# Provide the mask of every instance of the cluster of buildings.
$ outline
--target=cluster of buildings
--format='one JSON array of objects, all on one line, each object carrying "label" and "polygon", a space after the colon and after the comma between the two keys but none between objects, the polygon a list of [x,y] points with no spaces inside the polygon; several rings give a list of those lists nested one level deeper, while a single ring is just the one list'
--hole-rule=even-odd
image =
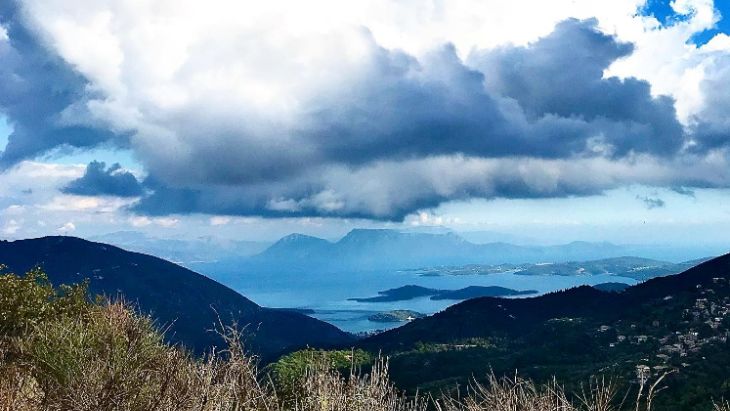
[{"label": "cluster of buildings", "polygon": [[[652,321],[650,328],[646,323],[644,327],[631,324],[627,327],[616,327],[616,340],[610,343],[609,347],[616,347],[620,344],[640,345],[649,343],[656,344],[658,348],[656,356],[660,364],[651,368],[657,371],[673,368],[668,364],[674,363],[678,365],[689,366],[685,362],[680,363],[671,360],[685,357],[700,352],[703,346],[713,343],[727,343],[730,339],[730,283],[727,278],[719,277],[713,278],[711,284],[696,286],[697,296],[691,306],[682,310],[680,320],[674,330],[667,330],[665,326],[674,323],[673,319],[663,323],[658,320]],[[612,327],[604,325],[597,330],[604,333],[610,331]],[[663,300],[667,302],[673,300],[675,296],[667,296]],[[641,330],[645,333],[636,332]]]}]

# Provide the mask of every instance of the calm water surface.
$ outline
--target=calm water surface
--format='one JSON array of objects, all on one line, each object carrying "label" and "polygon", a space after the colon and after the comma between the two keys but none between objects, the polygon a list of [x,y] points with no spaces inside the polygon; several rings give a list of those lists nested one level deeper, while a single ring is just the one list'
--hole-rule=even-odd
[{"label": "calm water surface", "polygon": [[484,275],[461,275],[421,276],[415,273],[406,271],[378,271],[374,272],[347,272],[320,274],[315,273],[241,274],[233,284],[228,284],[247,297],[261,305],[271,307],[307,308],[315,311],[314,317],[330,323],[348,332],[364,332],[397,327],[403,323],[384,323],[368,321],[367,317],[375,313],[398,309],[414,310],[426,314],[432,314],[458,302],[451,300],[431,300],[427,297],[404,301],[377,303],[361,303],[347,300],[351,298],[375,296],[380,291],[411,284],[438,289],[457,289],[473,285],[482,286],[499,286],[520,290],[532,289],[542,293],[583,285],[592,285],[609,282],[637,283],[633,279],[609,275],[577,276],[528,276],[511,273],[503,273]]}]

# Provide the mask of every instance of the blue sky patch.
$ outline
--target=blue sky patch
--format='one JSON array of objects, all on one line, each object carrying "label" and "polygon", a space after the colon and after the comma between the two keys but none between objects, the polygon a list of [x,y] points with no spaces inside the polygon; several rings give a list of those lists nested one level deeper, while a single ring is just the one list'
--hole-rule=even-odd
[{"label": "blue sky patch", "polygon": [[6,117],[0,114],[0,152],[4,150],[8,142],[8,137],[12,132],[12,128],[8,122]]},{"label": "blue sky patch", "polygon": [[639,12],[640,15],[647,16],[654,16],[659,22],[665,26],[671,26],[678,23],[689,20],[692,16],[690,15],[679,14],[674,11],[671,5],[671,0],[649,0]]},{"label": "blue sky patch", "polygon": [[[648,0],[644,7],[639,12],[640,15],[649,16],[654,16],[663,26],[668,27],[686,21],[692,17],[691,15],[685,15],[676,13],[671,6],[671,0]],[[723,33],[727,34],[730,33],[730,1],[724,0],[716,0],[714,6],[716,10],[720,13],[722,17],[715,27],[695,34],[689,41],[697,46],[701,46],[707,43],[717,35]]]}]

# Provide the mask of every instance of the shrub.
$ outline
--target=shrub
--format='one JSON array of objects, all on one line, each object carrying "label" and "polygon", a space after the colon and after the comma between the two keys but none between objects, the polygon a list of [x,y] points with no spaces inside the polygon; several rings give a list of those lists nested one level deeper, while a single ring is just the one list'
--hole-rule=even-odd
[{"label": "shrub", "polygon": [[614,381],[603,377],[591,379],[587,387],[576,395],[568,395],[556,380],[540,387],[531,381],[523,379],[518,376],[499,378],[492,373],[484,384],[474,383],[464,399],[446,398],[436,403],[438,411],[599,411],[652,411],[652,402],[660,384],[664,377],[659,377],[650,384],[646,380],[640,384],[637,397],[633,402],[627,401],[628,392],[621,396]]},{"label": "shrub", "polygon": [[[283,411],[424,411],[430,408],[443,411],[650,411],[652,399],[661,388],[662,377],[651,382],[643,375],[634,401],[630,405],[611,380],[595,379],[578,395],[568,395],[557,382],[542,386],[518,377],[501,378],[491,375],[484,384],[474,383],[464,396],[436,398],[405,397],[390,383],[387,360],[373,358],[364,351],[328,351],[307,350],[289,355],[260,372],[255,358],[246,355],[239,332],[231,326],[220,331],[228,343],[228,350],[210,353],[203,358],[195,357],[183,348],[167,344],[151,319],[137,313],[122,302],[88,301],[86,285],[53,288],[41,270],[35,269],[22,277],[8,273],[0,277],[0,411]],[[727,403],[715,405],[715,411],[730,411]],[[361,370],[370,363],[368,374]]]},{"label": "shrub", "polygon": [[286,397],[295,397],[302,388],[300,383],[306,376],[307,372],[313,368],[321,370],[335,370],[345,375],[360,371],[362,367],[371,365],[374,359],[371,354],[363,350],[318,350],[309,348],[285,355],[275,362],[268,366],[266,370],[273,379],[280,394]]},{"label": "shrub", "polygon": [[[23,276],[19,276],[12,273],[4,273],[0,275],[0,335],[6,339],[28,332],[31,328],[40,325],[49,320],[67,316],[76,317],[82,316],[90,306],[87,297],[88,288],[87,283],[73,286],[62,286],[56,289],[51,285],[46,274],[39,268],[34,268]],[[5,266],[0,265],[0,272],[5,271]]]}]

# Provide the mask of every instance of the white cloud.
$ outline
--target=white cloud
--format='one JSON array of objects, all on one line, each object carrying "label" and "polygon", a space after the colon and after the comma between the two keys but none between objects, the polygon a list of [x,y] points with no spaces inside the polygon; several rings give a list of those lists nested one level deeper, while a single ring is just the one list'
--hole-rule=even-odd
[{"label": "white cloud", "polygon": [[50,202],[38,206],[39,208],[51,211],[61,212],[68,211],[77,211],[101,213],[110,213],[115,212],[132,203],[134,200],[123,199],[112,197],[95,197],[68,195],[57,195],[52,198]]},{"label": "white cloud", "polygon": [[180,222],[179,218],[167,217],[162,217],[160,218],[155,218],[154,220],[155,224],[159,225],[159,226],[168,228],[175,227]]},{"label": "white cloud", "polygon": [[52,191],[72,180],[78,178],[84,174],[85,167],[76,165],[65,165],[32,161],[25,161],[18,164],[10,169],[0,173],[0,195],[8,195],[29,189],[34,192],[37,190],[44,191]]},{"label": "white cloud", "polygon": [[[113,224],[115,215],[122,213],[131,200],[121,201],[115,198],[74,196],[60,194],[58,190],[69,182],[83,175],[85,165],[71,165],[26,161],[20,163],[4,172],[0,173],[0,232],[19,238],[24,238],[50,234],[56,232],[56,228],[62,228],[64,233],[70,233],[68,222],[75,224],[90,222],[89,227],[99,228]],[[8,219],[3,225],[3,217]]]},{"label": "white cloud", "polygon": [[679,119],[686,124],[690,123],[693,116],[703,109],[703,96],[699,86],[704,79],[707,65],[719,54],[730,55],[730,42],[725,41],[726,35],[720,33],[708,43],[700,47],[695,46],[691,41],[693,35],[713,27],[721,17],[714,7],[713,0],[677,0],[669,4],[677,12],[690,18],[665,27],[653,17],[637,17],[615,31],[620,39],[631,42],[636,46],[632,55],[613,64],[606,74],[622,77],[637,77],[651,82],[653,95],[670,95],[676,99],[676,106]]},{"label": "white cloud", "polygon": [[102,93],[90,99],[85,110],[70,110],[65,115],[93,115],[79,121],[90,123],[106,122],[112,129],[137,131],[133,142],[143,161],[169,173],[186,173],[171,166],[172,160],[160,157],[155,148],[162,144],[177,147],[176,157],[185,165],[194,160],[190,139],[202,138],[188,130],[215,128],[204,137],[213,140],[233,137],[216,137],[214,133],[236,135],[243,146],[270,148],[297,142],[294,137],[281,137],[313,121],[313,101],[350,85],[366,72],[380,45],[391,50],[401,50],[418,58],[442,44],[453,43],[463,59],[475,49],[486,49],[507,44],[525,44],[549,33],[557,22],[570,17],[598,19],[600,28],[638,46],[634,55],[615,64],[609,73],[651,80],[655,94],[674,95],[682,119],[686,121],[701,106],[698,83],[703,79],[702,67],[709,51],[685,44],[692,34],[712,26],[717,19],[712,0],[679,0],[671,3],[676,11],[693,15],[687,21],[663,29],[654,18],[635,15],[646,0],[554,0],[549,2],[529,0],[433,0],[429,1],[361,0],[344,2],[336,0],[246,2],[233,0],[140,2],[132,0],[23,0],[24,15],[57,53],[91,81],[91,91]]},{"label": "white cloud", "polygon": [[136,228],[146,227],[152,225],[154,225],[167,228],[174,227],[180,222],[179,218],[168,217],[164,217],[152,218],[144,216],[133,216],[128,218],[129,224]]},{"label": "white cloud", "polygon": [[213,216],[215,217],[211,217],[209,221],[210,225],[215,226],[227,225],[231,222],[231,218],[230,217],[222,216]]},{"label": "white cloud", "polygon": [[404,224],[416,227],[422,226],[426,227],[441,226],[451,226],[459,224],[462,221],[457,217],[448,217],[424,211],[422,211],[405,217]]},{"label": "white cloud", "polygon": [[2,233],[6,235],[12,235],[16,234],[21,227],[21,223],[14,219],[10,219],[3,225],[2,229]]},{"label": "white cloud", "polygon": [[671,3],[676,11],[693,15],[690,20],[662,29],[654,18],[635,15],[646,0],[554,0],[549,2],[528,0],[433,0],[429,1],[361,0],[344,2],[336,0],[246,2],[233,0],[140,2],[131,0],[101,0],[90,3],[83,0],[23,0],[25,15],[59,54],[92,81],[93,87],[107,97],[90,101],[89,111],[119,129],[134,129],[146,134],[142,147],[151,140],[175,139],[175,128],[170,125],[187,107],[208,107],[196,116],[227,121],[246,117],[249,130],[270,119],[294,125],[306,112],[309,100],[348,83],[374,53],[366,29],[380,46],[419,56],[443,44],[453,43],[463,59],[473,50],[508,44],[523,45],[549,33],[556,23],[569,17],[598,18],[601,28],[637,45],[636,55],[614,66],[613,73],[625,76],[636,76],[652,81],[657,93],[669,93],[680,99],[680,111],[686,114],[694,108],[696,96],[680,89],[696,83],[688,72],[702,61],[702,52],[685,43],[692,34],[713,26],[717,18],[712,0],[679,0]]},{"label": "white cloud", "polygon": [[274,211],[295,212],[301,210],[301,205],[299,201],[292,199],[277,198],[275,199],[270,199],[267,204],[267,209]]},{"label": "white cloud", "polygon": [[49,203],[57,195],[58,189],[72,180],[79,177],[83,174],[84,167],[25,161],[0,174],[0,206],[8,207],[7,212],[12,207],[19,207]]},{"label": "white cloud", "polygon": [[68,234],[73,232],[76,231],[76,227],[74,223],[72,222],[67,222],[61,226],[56,229],[56,231],[62,234]]},{"label": "white cloud", "polygon": [[593,0],[514,1],[488,0],[458,0],[406,1],[384,0],[343,2],[338,0],[243,2],[234,0],[141,2],[129,0],[103,0],[90,3],[82,0],[24,0],[24,13],[55,50],[92,82],[93,89],[101,92],[104,97],[91,99],[87,110],[98,118],[86,122],[106,121],[114,129],[139,131],[135,143],[146,158],[150,146],[174,141],[184,149],[177,156],[187,155],[181,129],[195,123],[221,122],[221,129],[257,136],[253,139],[274,138],[261,128],[274,122],[287,128],[309,121],[312,100],[346,86],[366,69],[377,45],[418,56],[444,44],[453,43],[463,59],[473,50],[508,44],[525,44],[549,33],[557,22],[570,17],[584,18],[597,17],[603,29],[638,44],[637,56],[614,68],[619,75],[635,75],[656,82],[657,92],[670,92],[678,98],[693,99],[677,90],[677,77],[687,69],[674,67],[677,52],[688,52],[684,43],[691,32],[712,24],[711,0],[685,0],[672,3],[677,10],[698,10],[688,23],[663,30],[654,29],[651,19],[634,17],[643,0],[619,0],[600,2]]},{"label": "white cloud", "polygon": [[17,216],[20,215],[24,214],[26,211],[26,207],[22,205],[14,204],[9,206],[0,212],[0,214],[5,215]]},{"label": "white cloud", "polygon": [[723,33],[719,33],[712,38],[709,42],[702,47],[702,50],[709,52],[725,52],[730,51],[730,35]]},{"label": "white cloud", "polygon": [[7,30],[4,26],[0,25],[0,42],[7,41],[9,40],[9,36]]},{"label": "white cloud", "polygon": [[129,218],[129,223],[134,227],[144,227],[149,225],[152,224],[152,220],[150,218],[143,216],[134,216]]}]

